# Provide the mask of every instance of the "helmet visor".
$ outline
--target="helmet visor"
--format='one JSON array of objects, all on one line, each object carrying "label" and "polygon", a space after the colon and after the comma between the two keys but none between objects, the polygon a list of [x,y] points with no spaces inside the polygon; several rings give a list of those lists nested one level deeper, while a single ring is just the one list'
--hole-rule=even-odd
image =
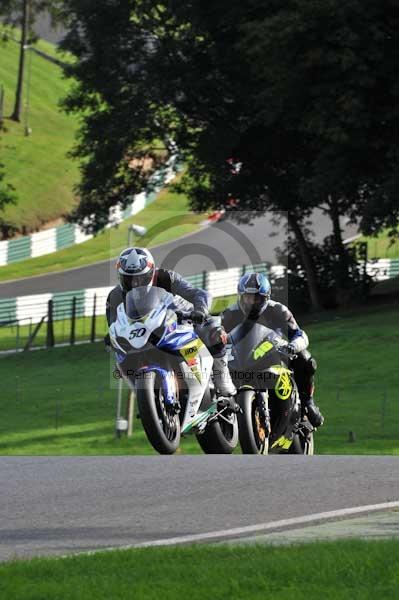
[{"label": "helmet visor", "polygon": [[266,305],[268,301],[267,296],[260,294],[247,293],[243,293],[240,297],[240,304],[241,308],[245,314],[256,313],[260,313]]},{"label": "helmet visor", "polygon": [[150,271],[144,274],[131,275],[119,273],[119,280],[124,291],[128,292],[129,291],[134,288],[147,286],[151,284],[153,277],[153,268]]}]

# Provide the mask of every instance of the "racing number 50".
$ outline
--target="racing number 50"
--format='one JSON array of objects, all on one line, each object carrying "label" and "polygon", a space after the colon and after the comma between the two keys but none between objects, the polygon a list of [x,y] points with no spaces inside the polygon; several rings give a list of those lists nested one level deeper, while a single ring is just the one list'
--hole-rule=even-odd
[{"label": "racing number 50", "polygon": [[146,330],[146,328],[142,327],[143,328],[136,329],[131,331],[129,336],[129,340],[139,337],[141,337],[145,334]]}]

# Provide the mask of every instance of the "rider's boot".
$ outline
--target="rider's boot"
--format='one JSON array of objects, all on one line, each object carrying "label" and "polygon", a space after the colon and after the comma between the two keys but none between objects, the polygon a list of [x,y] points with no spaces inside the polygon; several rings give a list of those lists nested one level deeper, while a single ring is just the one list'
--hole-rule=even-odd
[{"label": "rider's boot", "polygon": [[324,422],[324,417],[321,412],[318,406],[314,402],[313,395],[308,395],[310,396],[301,397],[301,402],[304,414],[305,413],[309,421],[312,426],[317,428],[322,426]]},{"label": "rider's boot", "polygon": [[225,356],[219,357],[214,357],[213,368],[213,378],[215,387],[219,394],[220,395],[225,397],[234,396],[236,393],[236,389],[232,381],[227,364],[227,360]]}]

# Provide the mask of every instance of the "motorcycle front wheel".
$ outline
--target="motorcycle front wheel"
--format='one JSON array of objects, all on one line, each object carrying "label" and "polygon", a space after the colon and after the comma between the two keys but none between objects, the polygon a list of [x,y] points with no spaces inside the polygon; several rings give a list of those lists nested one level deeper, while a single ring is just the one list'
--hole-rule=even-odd
[{"label": "motorcycle front wheel", "polygon": [[269,440],[268,433],[265,426],[259,399],[254,389],[246,389],[238,390],[236,401],[240,407],[242,412],[238,414],[239,436],[240,443],[243,454],[268,454],[269,444]]},{"label": "motorcycle front wheel", "polygon": [[139,380],[139,384],[136,388],[136,397],[141,420],[146,434],[149,441],[155,450],[161,454],[173,454],[179,446],[180,442],[180,423],[178,415],[173,408],[169,406],[165,403],[162,390],[162,386],[157,382],[157,378],[155,372],[148,372],[145,378]]}]

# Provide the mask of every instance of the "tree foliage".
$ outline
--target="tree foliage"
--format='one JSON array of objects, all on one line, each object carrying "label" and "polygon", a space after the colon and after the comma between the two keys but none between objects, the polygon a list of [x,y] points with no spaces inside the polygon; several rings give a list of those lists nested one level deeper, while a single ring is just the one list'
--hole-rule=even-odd
[{"label": "tree foliage", "polygon": [[[64,106],[83,115],[83,124],[75,155],[82,160],[82,181],[78,190],[82,202],[73,216],[95,232],[107,222],[109,208],[139,190],[146,176],[140,168],[131,169],[131,158],[145,155],[156,139],[167,146],[172,138],[188,161],[188,170],[180,188],[189,193],[194,210],[228,205],[232,197],[240,210],[287,210],[313,290],[312,304],[318,303],[312,252],[300,228],[315,206],[323,208],[331,218],[333,231],[331,251],[341,259],[337,285],[346,288],[351,282],[350,262],[343,245],[339,218],[345,216],[357,221],[363,232],[370,233],[387,226],[393,228],[398,219],[399,86],[396,74],[399,56],[399,8],[395,0],[347,0],[297,0],[261,2],[257,0],[217,0],[213,3],[140,0],[111,0],[93,5],[89,0],[73,0],[64,8],[70,30],[63,46],[79,59],[66,72],[78,82]],[[238,160],[243,166],[235,173],[226,159]]]},{"label": "tree foliage", "polygon": [[[30,7],[29,28],[29,35],[30,41],[36,40],[36,35],[34,31],[34,25],[39,15],[45,12],[49,14],[54,25],[59,22],[61,15],[62,0],[29,0]],[[14,27],[21,27],[22,21],[23,5],[23,1],[19,0],[2,0],[0,6],[0,14],[3,18],[3,22]]]},{"label": "tree foliage", "polygon": [[[0,15],[4,16],[4,22],[9,25],[21,27],[18,75],[16,87],[14,109],[10,118],[18,122],[21,120],[23,91],[25,74],[25,59],[26,51],[30,44],[36,41],[37,37],[33,29],[37,16],[44,11],[48,12],[52,16],[53,23],[60,19],[60,8],[62,0],[3,0],[0,10]],[[9,32],[5,31],[2,39],[7,41]]]},{"label": "tree foliage", "polygon": [[1,211],[4,209],[7,204],[16,204],[16,194],[14,189],[12,185],[7,183],[4,179],[4,169],[2,164],[0,162],[0,239],[2,236],[6,237],[9,235],[10,229],[10,224],[5,222],[1,215]]}]

